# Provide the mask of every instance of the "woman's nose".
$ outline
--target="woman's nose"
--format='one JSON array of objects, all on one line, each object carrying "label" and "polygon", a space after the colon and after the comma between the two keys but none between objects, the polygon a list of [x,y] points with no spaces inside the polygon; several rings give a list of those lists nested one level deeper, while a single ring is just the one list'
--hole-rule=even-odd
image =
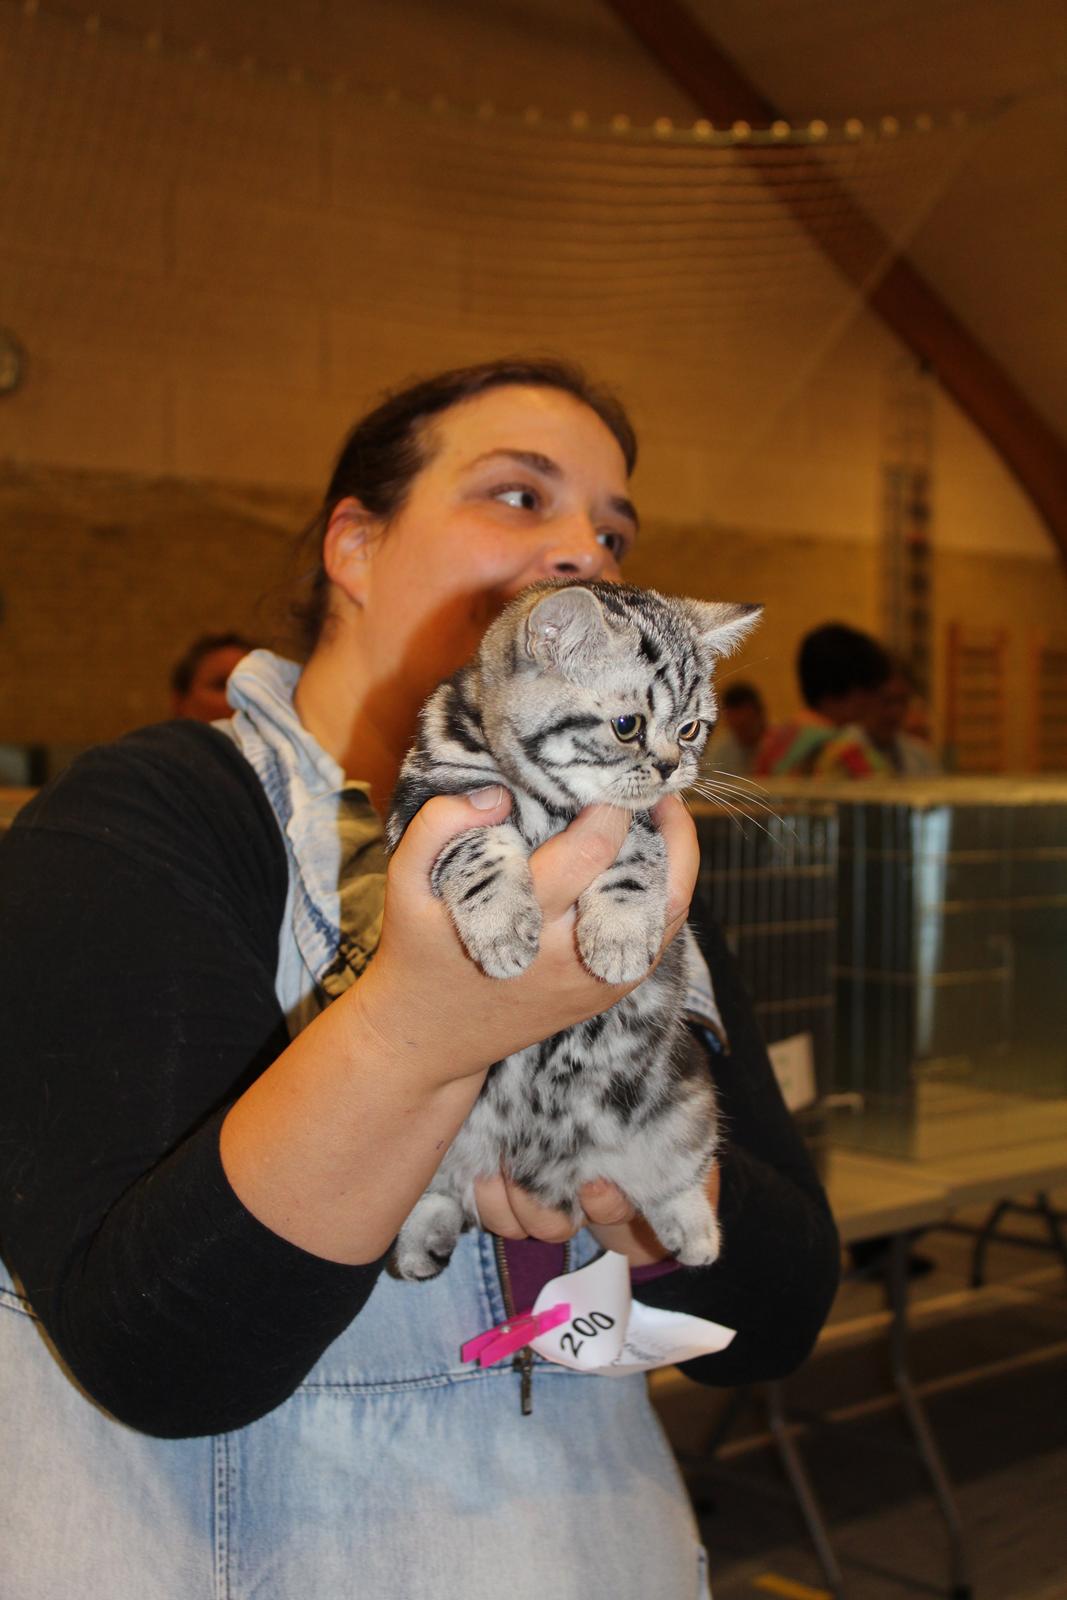
[{"label": "woman's nose", "polygon": [[542,560],[546,576],[565,578],[594,578],[614,575],[618,570],[613,551],[600,540],[594,527],[584,519],[574,518],[564,527],[556,529],[544,548]]}]

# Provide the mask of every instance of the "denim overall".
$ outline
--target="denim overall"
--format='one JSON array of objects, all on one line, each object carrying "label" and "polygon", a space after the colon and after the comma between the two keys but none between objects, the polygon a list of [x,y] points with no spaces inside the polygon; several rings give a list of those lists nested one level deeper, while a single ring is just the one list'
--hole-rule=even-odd
[{"label": "denim overall", "polygon": [[[468,1233],[441,1278],[418,1287],[382,1277],[365,1309],[282,1406],[244,1429],[212,1438],[160,1441],[107,1418],[61,1370],[33,1318],[0,1267],[0,1426],[7,1461],[17,1464],[0,1507],[1,1593],[22,1600],[454,1600],[699,1600],[709,1594],[692,1511],[641,1375],[618,1378],[583,1375],[537,1360],[533,1374],[532,1413],[520,1414],[519,1376],[508,1361],[485,1371],[459,1363],[459,1343],[505,1316],[492,1242],[484,1233]],[[576,1242],[575,1266],[596,1254],[593,1241],[583,1234]]]}]

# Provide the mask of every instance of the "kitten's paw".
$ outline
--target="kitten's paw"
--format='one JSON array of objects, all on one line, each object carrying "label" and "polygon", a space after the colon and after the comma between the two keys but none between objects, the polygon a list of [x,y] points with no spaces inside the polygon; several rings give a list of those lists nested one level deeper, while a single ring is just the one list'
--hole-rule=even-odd
[{"label": "kitten's paw", "polygon": [[689,1236],[675,1249],[671,1252],[681,1264],[690,1267],[702,1267],[712,1265],[718,1258],[721,1251],[721,1235],[716,1221],[703,1236]]},{"label": "kitten's paw", "polygon": [[448,1195],[428,1194],[422,1197],[401,1229],[394,1249],[390,1267],[394,1275],[409,1281],[424,1281],[435,1277],[448,1265],[465,1221],[460,1203]]},{"label": "kitten's paw", "polygon": [[657,1205],[646,1206],[644,1214],[656,1235],[672,1256],[682,1264],[691,1267],[710,1266],[718,1257],[721,1250],[721,1232],[717,1218],[703,1190],[697,1189]]},{"label": "kitten's paw", "polygon": [[524,842],[504,827],[497,829],[476,829],[457,837],[438,859],[431,882],[449,908],[456,931],[467,953],[487,975],[497,978],[515,977],[529,966],[538,952],[542,915],[533,887]]},{"label": "kitten's paw", "polygon": [[663,929],[645,914],[601,900],[596,900],[580,908],[576,931],[577,942],[583,962],[593,975],[608,983],[625,983],[638,981],[646,976],[658,955]]},{"label": "kitten's paw", "polygon": [[449,906],[460,939],[471,958],[491,978],[508,978],[519,976],[532,962],[538,953],[542,918],[540,906],[531,893],[527,894],[512,886],[510,892],[506,891],[473,908],[460,901]]}]

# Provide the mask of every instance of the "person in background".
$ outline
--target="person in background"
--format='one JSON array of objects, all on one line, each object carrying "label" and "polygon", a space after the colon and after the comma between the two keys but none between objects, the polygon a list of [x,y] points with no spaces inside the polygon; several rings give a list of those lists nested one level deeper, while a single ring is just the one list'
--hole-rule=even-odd
[{"label": "person in background", "polygon": [[944,769],[929,741],[915,736],[907,727],[914,697],[914,683],[905,661],[893,656],[891,660],[891,675],[872,699],[863,717],[863,727],[874,748],[898,776],[909,777],[935,776],[943,773]]},{"label": "person in background", "polygon": [[752,775],[758,750],[767,730],[768,722],[764,701],[758,689],[749,682],[737,682],[726,689],[719,697],[719,723],[706,751],[703,764],[707,771],[745,776]]},{"label": "person in background", "polygon": [[[756,773],[851,780],[893,776],[903,770],[898,761],[916,759],[910,747],[918,742],[910,739],[906,751],[896,743],[911,699],[911,682],[904,668],[872,636],[842,623],[829,623],[808,633],[801,642],[797,663],[800,688],[811,715],[772,729],[761,746]],[[888,1270],[891,1240],[888,1235],[851,1243],[848,1250],[852,1276],[881,1280]],[[920,1276],[932,1269],[930,1258],[911,1251],[908,1263],[909,1276]]]},{"label": "person in background", "polygon": [[893,770],[868,737],[864,724],[893,669],[887,652],[872,636],[843,623],[827,623],[805,635],[798,650],[797,675],[808,713],[770,728],[760,746],[753,771],[756,776],[860,778],[888,774]]},{"label": "person in background", "polygon": [[256,647],[254,643],[235,632],[202,635],[192,643],[172,669],[170,681],[172,715],[177,718],[189,718],[204,722],[211,722],[228,718],[232,713],[226,697],[226,685],[231,673],[241,659]]}]

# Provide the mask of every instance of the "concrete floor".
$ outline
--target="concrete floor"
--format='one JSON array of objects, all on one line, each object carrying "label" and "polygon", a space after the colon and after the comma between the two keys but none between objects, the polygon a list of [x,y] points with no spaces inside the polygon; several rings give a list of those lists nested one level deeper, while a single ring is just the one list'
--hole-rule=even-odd
[{"label": "concrete floor", "polygon": [[[935,1269],[912,1285],[912,1371],[953,1486],[963,1530],[974,1600],[1067,1600],[1067,1273],[1052,1252],[1001,1242],[987,1256],[988,1287],[968,1289],[973,1238],[941,1230],[924,1235],[918,1247]],[[849,1600],[907,1600],[907,1596],[951,1595],[946,1528],[903,1419],[888,1372],[883,1291],[877,1282],[845,1281],[820,1347],[785,1391],[796,1439],[824,1513]],[[673,1375],[653,1385],[658,1408],[687,1471],[708,1552],[715,1600],[750,1600],[775,1594],[789,1600],[823,1600],[830,1592],[757,1403],[737,1420],[712,1463],[703,1446],[722,1413],[725,1397]],[[1031,1220],[1011,1217],[1004,1228],[1041,1239],[1041,1227]],[[984,1208],[959,1219],[980,1224]]]}]

